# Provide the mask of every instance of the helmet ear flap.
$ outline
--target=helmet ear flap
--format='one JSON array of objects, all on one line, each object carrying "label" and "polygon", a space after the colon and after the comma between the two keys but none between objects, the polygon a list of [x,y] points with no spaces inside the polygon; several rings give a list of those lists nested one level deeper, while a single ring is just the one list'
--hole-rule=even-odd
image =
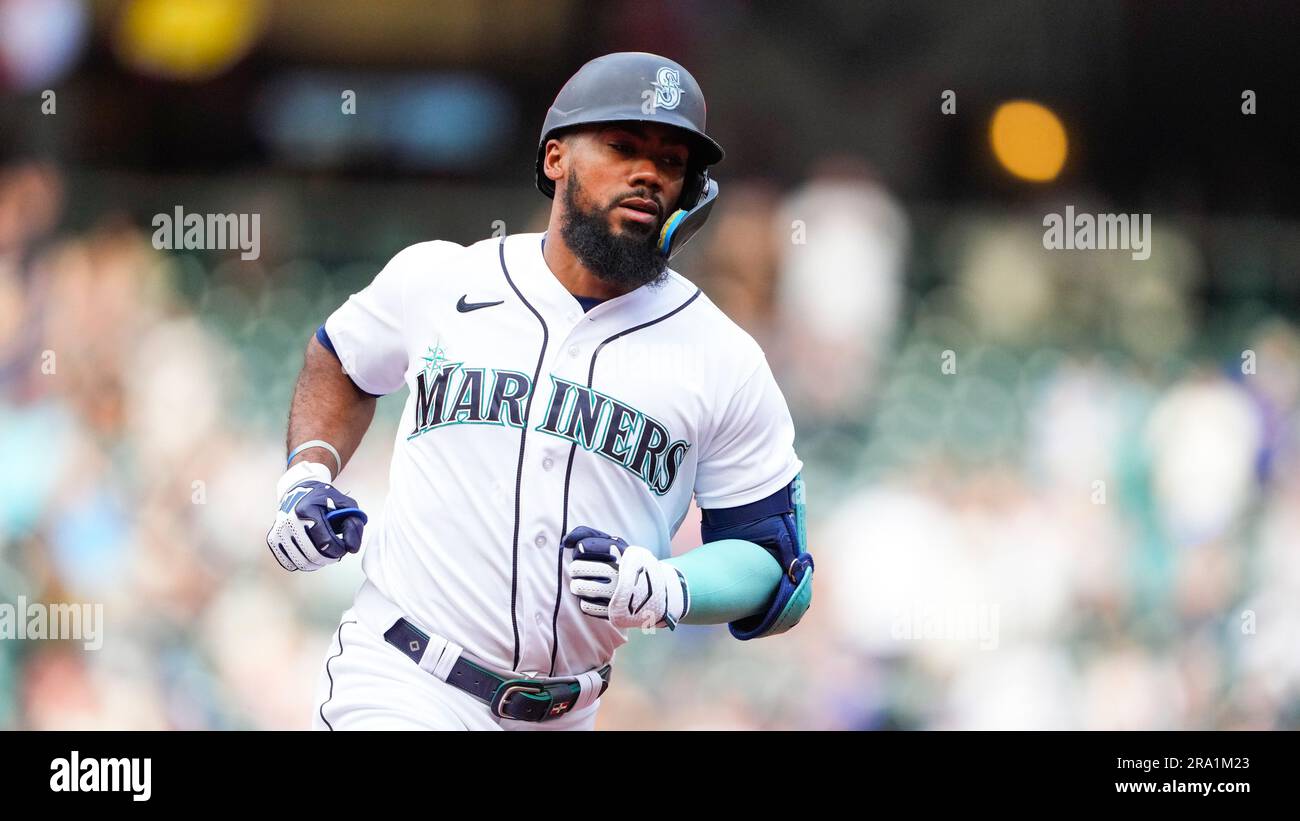
[{"label": "helmet ear flap", "polygon": [[698,203],[701,193],[706,189],[709,177],[707,168],[692,167],[688,168],[681,193],[680,193],[676,209],[689,211]]},{"label": "helmet ear flap", "polygon": [[718,194],[719,188],[717,183],[708,178],[707,174],[701,174],[700,178],[705,186],[689,208],[679,207],[663,225],[658,242],[658,248],[663,255],[671,259],[698,231],[708,218]]}]

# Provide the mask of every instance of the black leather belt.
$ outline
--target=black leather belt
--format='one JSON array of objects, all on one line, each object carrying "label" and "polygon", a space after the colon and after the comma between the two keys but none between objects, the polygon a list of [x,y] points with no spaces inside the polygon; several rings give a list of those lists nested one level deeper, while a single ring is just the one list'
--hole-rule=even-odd
[{"label": "black leather belt", "polygon": [[[504,678],[468,660],[462,653],[449,672],[445,681],[487,704],[496,717],[533,722],[543,722],[558,718],[570,711],[582,693],[578,679],[552,679],[545,682],[526,678]],[[400,617],[384,634],[385,640],[419,665],[429,636],[405,619]],[[601,694],[608,688],[612,666],[607,665],[596,671],[602,681]]]}]

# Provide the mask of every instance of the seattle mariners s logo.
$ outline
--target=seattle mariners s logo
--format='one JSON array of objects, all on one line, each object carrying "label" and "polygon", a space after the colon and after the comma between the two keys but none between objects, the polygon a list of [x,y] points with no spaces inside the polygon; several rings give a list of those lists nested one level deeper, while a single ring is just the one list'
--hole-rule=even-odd
[{"label": "seattle mariners s logo", "polygon": [[657,70],[656,81],[652,84],[656,90],[656,106],[662,108],[671,110],[677,107],[681,100],[682,90],[680,83],[680,74],[677,70],[664,66]]}]

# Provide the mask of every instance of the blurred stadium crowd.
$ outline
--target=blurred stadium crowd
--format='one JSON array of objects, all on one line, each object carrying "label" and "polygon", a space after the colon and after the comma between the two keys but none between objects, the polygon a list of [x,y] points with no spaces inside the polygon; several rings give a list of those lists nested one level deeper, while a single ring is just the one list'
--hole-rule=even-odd
[{"label": "blurred stadium crowd", "polygon": [[[602,728],[1271,728],[1300,724],[1300,550],[1300,460],[1297,456],[1300,333],[1262,304],[1248,302],[1236,317],[1196,315],[1208,247],[1193,232],[1166,226],[1146,264],[1119,253],[1045,252],[1033,223],[1009,214],[909,213],[862,166],[830,159],[791,191],[733,180],[727,199],[682,266],[765,345],[796,418],[810,490],[811,541],[818,560],[816,606],[795,632],[743,645],[716,628],[682,628],[673,637],[633,635],[601,714]],[[326,274],[309,258],[240,263],[236,255],[157,253],[144,229],[109,218],[84,233],[58,229],[68,183],[54,165],[8,166],[0,177],[0,453],[0,599],[105,603],[104,649],[85,653],[77,642],[0,641],[0,725],[35,728],[303,727],[327,638],[360,578],[356,560],[317,574],[285,574],[267,557],[262,539],[282,452],[283,416],[304,343],[320,319],[371,277],[381,259]],[[342,486],[378,508],[400,396],[388,398]],[[1260,251],[1259,236],[1227,234],[1220,247]],[[693,516],[676,539],[685,548],[699,536]]]},{"label": "blurred stadium crowd", "polygon": [[[1204,159],[1223,134],[1182,130],[1144,175],[1115,163],[1142,157],[1116,120],[1145,117],[1155,145],[1167,120],[1128,103],[1121,115],[1114,60],[1096,74],[1084,34],[1057,49],[1024,44],[981,23],[1020,17],[1017,3],[992,2],[982,19],[948,27],[944,3],[889,13],[818,1],[827,37],[819,76],[790,60],[817,28],[744,4],[717,4],[750,39],[766,25],[789,39],[754,48],[718,29],[720,53],[775,67],[761,76],[764,95],[796,102],[778,119],[750,100],[749,74],[699,71],[730,157],[717,171],[723,193],[708,225],[674,263],[763,344],[795,418],[809,492],[810,546],[817,560],[814,607],[792,633],[742,644],[721,628],[683,627],[671,635],[637,635],[619,653],[597,726],[606,729],[1300,729],[1300,285],[1300,222],[1277,208],[1276,168],[1254,154],[1233,165]],[[112,74],[102,47],[59,105],[106,99],[77,134],[0,109],[0,601],[102,602],[104,647],[87,652],[78,641],[0,640],[0,729],[306,728],[328,639],[362,577],[355,558],[317,574],[284,574],[265,551],[291,388],[314,328],[404,245],[433,237],[469,243],[492,233],[496,214],[513,230],[541,230],[547,203],[528,186],[534,121],[513,122],[502,89],[471,78],[376,85],[360,97],[416,114],[363,134],[299,116],[324,89],[337,107],[334,75],[279,76],[241,125],[218,115],[251,95],[249,74],[275,62],[255,56],[230,73],[218,46],[190,54],[149,39],[151,1],[91,4],[126,9],[121,60],[154,72],[149,82]],[[1056,97],[1077,101],[1092,165],[1073,160],[1063,185],[1014,188],[985,163],[981,125],[934,126],[948,67],[988,82],[961,97],[965,112],[1055,60]],[[82,15],[75,0],[0,0],[0,82],[31,96],[106,14]],[[187,209],[261,213],[262,258],[243,262],[236,252],[160,252],[150,245],[149,215],[184,199]],[[1070,204],[1095,212],[1136,209],[1153,211],[1152,255],[1043,249],[1042,216]],[[428,22],[376,32],[331,3],[317,16],[289,3],[264,4],[296,21],[275,35],[290,67],[329,62],[328,25],[359,27],[348,47],[423,48]],[[631,47],[629,19],[691,67],[690,4],[668,3],[649,20],[635,3],[601,6],[601,51]],[[403,393],[382,399],[374,425],[339,485],[378,514]],[[572,32],[542,59],[515,63],[544,98],[592,47]],[[1155,58],[1196,52],[1115,1],[1099,29],[1152,39]],[[1140,64],[1125,75],[1131,93],[1193,94]],[[192,31],[232,32],[230,61],[256,48],[243,14]],[[158,67],[223,77],[203,95],[173,91]],[[596,6],[574,2],[532,22],[554,33]],[[357,146],[398,166],[330,173]],[[697,514],[674,539],[679,551],[699,542]],[[483,127],[438,129],[450,108]],[[492,35],[532,44],[532,32],[514,28]],[[250,121],[271,149],[247,150]],[[493,40],[458,17],[466,42]],[[1205,25],[1212,39],[1234,44],[1231,28]],[[32,48],[38,28],[64,49]],[[1170,157],[1204,163],[1173,173]],[[841,96],[812,80],[842,79]],[[1250,172],[1259,185],[1222,186]],[[400,16],[405,0],[372,14]]]}]

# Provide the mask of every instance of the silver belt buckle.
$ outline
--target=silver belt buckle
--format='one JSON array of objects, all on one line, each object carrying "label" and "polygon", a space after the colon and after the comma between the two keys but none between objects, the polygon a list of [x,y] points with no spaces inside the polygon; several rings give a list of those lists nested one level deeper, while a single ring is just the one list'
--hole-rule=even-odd
[{"label": "silver belt buckle", "polygon": [[506,687],[498,699],[496,699],[492,709],[498,718],[517,720],[510,716],[504,714],[504,709],[508,704],[510,698],[517,693],[524,692],[535,694],[540,694],[546,692],[544,688],[538,685],[528,684],[511,684]]}]

